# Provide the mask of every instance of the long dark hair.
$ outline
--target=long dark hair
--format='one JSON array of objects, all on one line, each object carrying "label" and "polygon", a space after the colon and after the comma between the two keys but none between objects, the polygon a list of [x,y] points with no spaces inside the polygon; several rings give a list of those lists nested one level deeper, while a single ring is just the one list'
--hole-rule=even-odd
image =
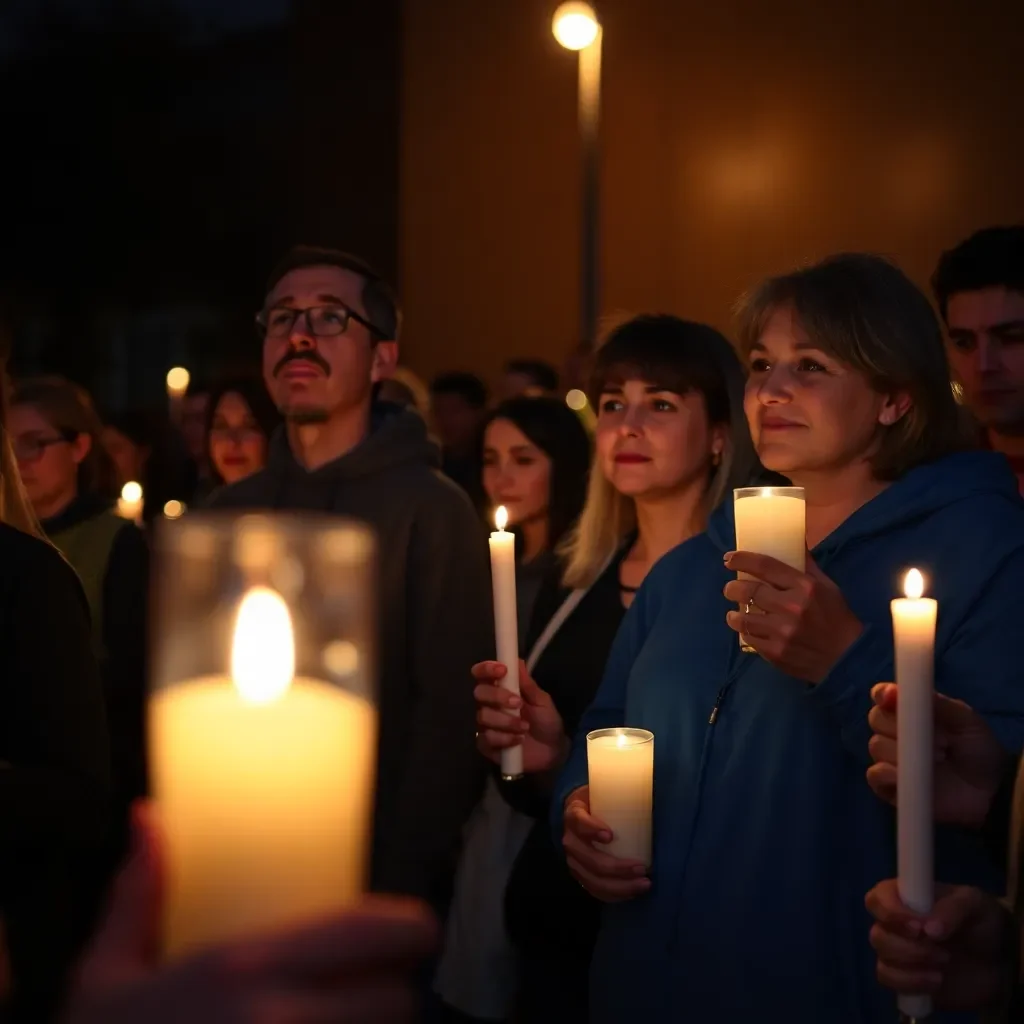
[{"label": "long dark hair", "polygon": [[482,456],[484,436],[488,425],[499,419],[508,420],[551,460],[548,533],[548,549],[554,550],[579,517],[584,504],[591,457],[591,441],[578,416],[559,399],[544,397],[518,397],[501,402],[487,417],[480,432],[480,450]]},{"label": "long dark hair", "polygon": [[226,394],[235,393],[241,397],[248,407],[261,431],[269,442],[270,437],[281,421],[280,415],[270,398],[262,381],[256,377],[245,375],[236,375],[219,380],[211,392],[207,412],[205,428],[205,451],[209,466],[210,475],[217,485],[223,485],[224,481],[218,472],[210,455],[211,433],[218,406]]}]

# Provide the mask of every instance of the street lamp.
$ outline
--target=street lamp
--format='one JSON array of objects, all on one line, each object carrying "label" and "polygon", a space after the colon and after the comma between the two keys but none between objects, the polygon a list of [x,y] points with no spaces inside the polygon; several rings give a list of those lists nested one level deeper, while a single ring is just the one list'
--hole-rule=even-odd
[{"label": "street lamp", "polygon": [[578,115],[582,154],[581,263],[580,270],[581,305],[580,310],[581,341],[590,349],[595,341],[599,302],[598,250],[599,246],[599,129],[602,29],[593,8],[587,3],[570,0],[557,8],[552,23],[552,31],[557,41],[564,47],[578,52]]}]

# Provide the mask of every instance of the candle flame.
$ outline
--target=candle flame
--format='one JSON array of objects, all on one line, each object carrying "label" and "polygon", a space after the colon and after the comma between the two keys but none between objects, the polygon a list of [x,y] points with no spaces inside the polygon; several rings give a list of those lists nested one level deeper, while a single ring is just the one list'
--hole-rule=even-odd
[{"label": "candle flame", "polygon": [[628,738],[626,734],[622,732],[617,734],[617,747],[621,749],[625,747],[628,742]]},{"label": "candle flame", "polygon": [[268,704],[280,698],[290,686],[295,671],[295,647],[291,618],[287,605],[279,593],[267,587],[254,587],[246,593],[239,607],[234,632],[231,659],[231,673],[234,684],[243,699],[253,704]]},{"label": "candle flame", "polygon": [[917,599],[921,598],[924,592],[924,578],[918,569],[912,568],[907,573],[904,579],[904,592],[906,597],[910,599]]},{"label": "candle flame", "polygon": [[130,481],[123,486],[121,493],[121,497],[127,502],[137,502],[141,500],[142,496],[142,487],[138,482]]},{"label": "candle flame", "polygon": [[187,390],[190,382],[190,375],[188,370],[183,367],[173,367],[167,372],[166,382],[168,390],[174,393],[184,394]]},{"label": "candle flame", "polygon": [[498,531],[504,531],[508,522],[508,513],[505,506],[500,506],[496,509],[495,516],[495,524]]}]

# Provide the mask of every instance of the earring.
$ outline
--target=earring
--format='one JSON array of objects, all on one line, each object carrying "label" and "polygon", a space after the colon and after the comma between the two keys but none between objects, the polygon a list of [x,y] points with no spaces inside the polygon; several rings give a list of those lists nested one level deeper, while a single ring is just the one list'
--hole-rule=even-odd
[{"label": "earring", "polygon": [[712,463],[715,467],[719,466],[721,461],[722,455],[721,451],[715,450],[712,454]]}]

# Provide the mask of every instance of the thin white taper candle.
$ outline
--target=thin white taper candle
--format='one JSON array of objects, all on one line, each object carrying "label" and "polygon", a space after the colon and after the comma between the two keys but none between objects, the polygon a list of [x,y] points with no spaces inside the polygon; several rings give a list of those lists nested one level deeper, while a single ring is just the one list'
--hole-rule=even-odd
[{"label": "thin white taper candle", "polygon": [[[515,536],[504,529],[507,523],[507,510],[502,506],[497,509],[495,516],[496,531],[490,534],[490,549],[496,646],[496,660],[506,666],[506,675],[501,685],[511,692],[519,694],[517,603],[515,569]],[[523,773],[523,751],[521,744],[501,752],[501,774],[506,779],[519,778]]]},{"label": "thin white taper candle", "polygon": [[[911,569],[906,575],[904,586],[906,598],[891,601],[894,636],[896,679],[898,690],[897,736],[899,754],[897,784],[898,878],[901,901],[918,914],[927,914],[932,910],[934,898],[934,819],[933,815],[934,729],[934,644],[938,602],[922,597],[925,583],[919,570]],[[900,995],[898,1002],[901,1013],[913,1020],[922,1020],[932,1014],[932,1003],[928,995]]]}]

